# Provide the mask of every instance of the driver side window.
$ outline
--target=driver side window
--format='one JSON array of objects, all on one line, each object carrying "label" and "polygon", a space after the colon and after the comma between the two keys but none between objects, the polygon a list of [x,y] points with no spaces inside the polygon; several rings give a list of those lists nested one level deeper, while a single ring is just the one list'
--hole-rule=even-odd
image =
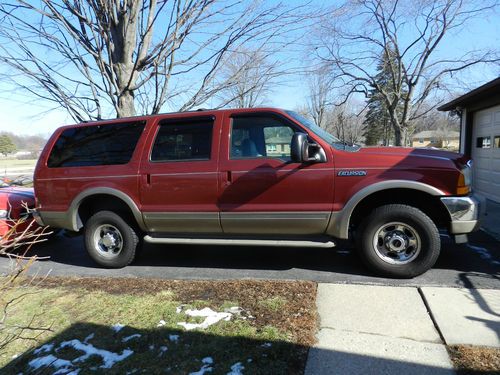
[{"label": "driver side window", "polygon": [[284,160],[290,160],[290,146],[294,131],[292,127],[273,117],[238,117],[232,119],[231,134],[231,142],[230,159],[258,158],[278,158]]}]

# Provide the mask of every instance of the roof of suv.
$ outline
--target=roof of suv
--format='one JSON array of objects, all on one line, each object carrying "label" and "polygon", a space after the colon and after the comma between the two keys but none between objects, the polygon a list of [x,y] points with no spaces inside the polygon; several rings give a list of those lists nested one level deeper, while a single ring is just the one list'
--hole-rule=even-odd
[{"label": "roof of suv", "polygon": [[201,109],[190,111],[161,113],[152,115],[143,115],[110,119],[105,119],[94,121],[86,121],[81,123],[68,125],[63,127],[68,127],[86,125],[92,125],[102,123],[108,123],[121,122],[125,120],[145,120],[154,117],[171,117],[178,116],[185,117],[201,115],[208,113],[210,114],[215,113],[222,113],[226,112],[237,113],[279,112],[283,113],[285,112],[282,108],[268,107],[261,107],[257,108],[245,108],[223,109]]}]

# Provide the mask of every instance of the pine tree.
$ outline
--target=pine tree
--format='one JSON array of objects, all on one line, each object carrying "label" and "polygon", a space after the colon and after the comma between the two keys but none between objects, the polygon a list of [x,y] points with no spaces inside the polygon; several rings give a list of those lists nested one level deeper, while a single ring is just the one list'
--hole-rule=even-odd
[{"label": "pine tree", "polygon": [[2,134],[4,135],[0,135],[0,153],[6,156],[11,153],[16,152],[17,148],[14,144],[11,139],[8,135]]},{"label": "pine tree", "polygon": [[[373,87],[368,96],[368,111],[364,122],[365,126],[364,130],[365,142],[368,145],[382,145],[387,146],[393,143],[394,133],[390,119],[386,102],[380,93]],[[377,73],[375,77],[376,82],[387,92],[391,93],[391,73],[390,64],[397,64],[391,52],[393,50],[388,46],[389,53],[383,52],[377,69]]]}]

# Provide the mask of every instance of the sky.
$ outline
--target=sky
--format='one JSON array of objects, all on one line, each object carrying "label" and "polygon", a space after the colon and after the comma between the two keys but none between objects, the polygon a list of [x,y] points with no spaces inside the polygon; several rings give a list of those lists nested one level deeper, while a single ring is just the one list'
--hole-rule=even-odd
[{"label": "sky", "polygon": [[[31,95],[23,93],[0,80],[0,130],[20,134],[41,134],[48,137],[57,127],[74,122],[62,109],[49,110],[53,106]],[[490,49],[500,47],[500,17],[498,12],[489,14],[484,17],[472,19],[459,33],[449,34],[446,39],[441,45],[439,53],[443,56],[455,54],[465,48],[472,46],[477,49]],[[283,108],[294,109],[305,104],[307,97],[307,81],[304,76],[291,75],[281,80],[281,84],[276,87],[266,99],[266,105]],[[461,93],[467,89],[471,89],[497,77],[500,73],[498,68],[486,68],[479,66],[469,70],[466,75],[461,77],[460,81],[449,81],[453,92]],[[305,52],[292,55],[282,52],[275,57],[279,60],[296,59],[299,64],[304,57]],[[319,1],[313,1],[312,5],[324,3]],[[0,72],[5,71],[0,65]],[[293,1],[299,4],[298,0]]]}]

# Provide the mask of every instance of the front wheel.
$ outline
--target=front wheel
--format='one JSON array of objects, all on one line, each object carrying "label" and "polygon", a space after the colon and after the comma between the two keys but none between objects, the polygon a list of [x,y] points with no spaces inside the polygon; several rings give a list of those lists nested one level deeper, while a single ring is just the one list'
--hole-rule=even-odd
[{"label": "front wheel", "polygon": [[432,220],[424,213],[417,208],[405,205],[394,204],[382,206],[374,210],[360,225],[358,241],[358,249],[364,263],[378,273],[388,276],[400,278],[411,278],[427,271],[435,264],[440,252],[440,239],[438,229]]},{"label": "front wheel", "polygon": [[135,229],[116,213],[109,211],[100,211],[89,218],[86,224],[84,233],[86,249],[93,260],[100,265],[109,268],[121,268],[127,266],[134,260],[139,240]]}]

